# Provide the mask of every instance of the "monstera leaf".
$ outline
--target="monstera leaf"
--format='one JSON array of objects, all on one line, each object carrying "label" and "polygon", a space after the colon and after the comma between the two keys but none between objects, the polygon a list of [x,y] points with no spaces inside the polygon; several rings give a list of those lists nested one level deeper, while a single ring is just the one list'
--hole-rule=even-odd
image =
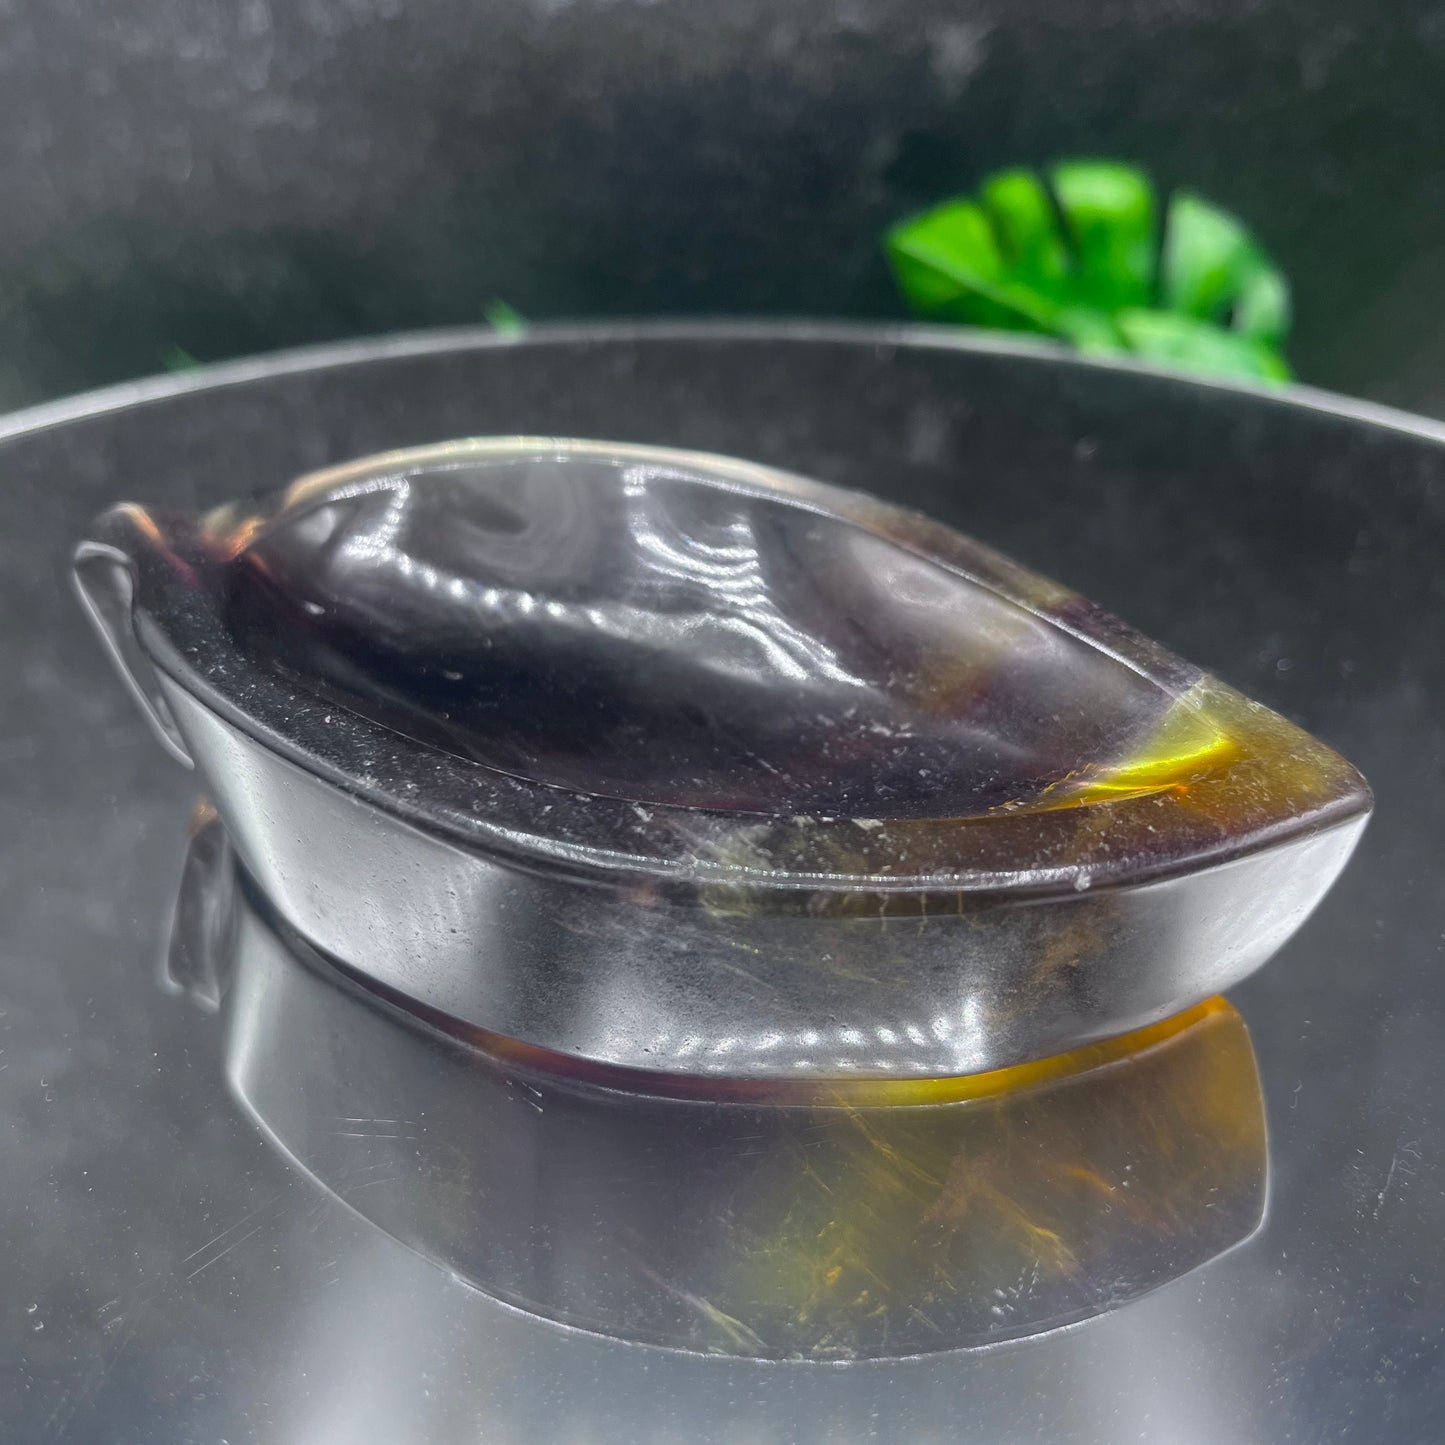
[{"label": "monstera leaf", "polygon": [[1189,192],[1176,192],[1161,206],[1149,178],[1133,167],[1115,163],[1074,161],[1057,164],[1044,176],[1019,168],[986,179],[976,198],[954,199],[890,229],[885,244],[900,289],[914,313],[931,319],[1057,336],[1092,354],[1130,353],[1194,370],[1274,381],[1287,379],[1290,371],[1279,349],[1289,325],[1289,294],[1284,278],[1238,219]]}]

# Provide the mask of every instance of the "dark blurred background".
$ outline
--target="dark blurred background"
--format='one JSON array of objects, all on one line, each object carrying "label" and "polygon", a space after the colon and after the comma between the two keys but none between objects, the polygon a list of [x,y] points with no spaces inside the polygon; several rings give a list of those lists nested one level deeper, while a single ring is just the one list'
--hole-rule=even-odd
[{"label": "dark blurred background", "polygon": [[0,27],[0,407],[158,370],[179,350],[203,360],[364,333],[480,320],[494,297],[535,318],[697,313],[901,316],[877,246],[884,225],[1005,165],[1089,154],[1139,162],[1164,186],[1186,184],[1241,215],[1294,282],[1298,319],[1290,354],[1301,380],[1445,414],[1445,6],[1349,0],[615,0],[4,0]]}]

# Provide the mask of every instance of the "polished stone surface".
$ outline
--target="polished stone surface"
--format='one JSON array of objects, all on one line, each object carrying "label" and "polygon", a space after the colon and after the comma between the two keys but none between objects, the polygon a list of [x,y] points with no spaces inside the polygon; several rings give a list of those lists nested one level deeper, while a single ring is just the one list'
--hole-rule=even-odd
[{"label": "polished stone surface", "polygon": [[1236,983],[1270,957],[1321,898],[1353,850],[1372,804],[1366,783],[1340,755],[1060,585],[920,514],[735,458],[606,442],[494,437],[394,453],[306,476],[282,492],[193,515],[126,502],[99,517],[76,553],[82,600],[163,746],[200,769],[247,866],[286,920],[330,956],[430,1006],[508,1038],[634,1070],[776,1077],[971,1073],[1045,1056],[1156,1022]]},{"label": "polished stone surface", "polygon": [[[685,344],[662,335],[591,350],[578,336],[495,350],[465,339],[226,376],[195,392],[105,398],[89,412],[28,418],[0,444],[3,651],[0,921],[0,1225],[7,1287],[0,1360],[14,1404],[3,1428],[23,1442],[339,1441],[760,1442],[1070,1442],[1435,1441],[1442,1405],[1445,998],[1439,889],[1445,672],[1439,558],[1445,551],[1445,432],[1308,398],[1264,397],[1112,369],[879,337]],[[1341,749],[1372,779],[1378,811],[1342,881],[1276,961],[1233,994],[1253,1039],[1270,1132],[1270,1198],[1264,1228],[1239,1249],[1133,1304],[1070,1329],[986,1351],[844,1367],[696,1358],[567,1331],[496,1305],[313,1188],[259,1134],[226,1090],[222,1022],[155,991],[195,781],[161,753],[108,669],[63,581],[75,537],[98,510],[127,495],[201,509],[340,459],[450,435],[520,431],[595,434],[744,454],[923,509],[1062,580]],[[343,1112],[364,1121],[390,1118],[378,1089]]]},{"label": "polished stone surface", "polygon": [[[1175,695],[1059,622],[1075,597],[1016,568],[1011,594],[989,584],[986,553],[958,539],[946,560],[920,550],[926,538],[897,536],[914,518],[872,516],[867,498],[794,484],[789,476],[691,453],[642,452],[545,440],[467,444],[370,463],[296,484],[273,508],[242,505],[213,523],[226,563],[223,610],[238,647],[402,733],[532,782],[639,803],[763,816],[838,815],[867,822],[971,816],[1049,804],[1127,769],[1161,727]],[[1209,755],[1217,734],[1185,715],[1176,751]]]},{"label": "polished stone surface", "polygon": [[1141,1031],[1028,1065],[960,1078],[809,1082],[651,1076],[642,1086],[611,1071],[420,1016],[347,978],[282,925],[234,870],[213,816],[189,852],[170,947],[170,978],[224,1018],[227,1076],[234,1095],[270,1140],[325,1191],[440,1265],[511,1305],[590,1331],[690,1351],[750,1358],[851,1360],[918,1355],[1027,1337],[1114,1310],[1212,1260],[1250,1235],[1263,1217],[1267,1171],[1264,1106],[1247,1031],[1237,1012],[1220,998]]}]

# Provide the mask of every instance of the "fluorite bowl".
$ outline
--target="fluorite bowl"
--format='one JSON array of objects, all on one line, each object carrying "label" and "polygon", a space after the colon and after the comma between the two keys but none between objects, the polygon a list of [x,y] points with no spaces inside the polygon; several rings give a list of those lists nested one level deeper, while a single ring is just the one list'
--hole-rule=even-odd
[{"label": "fluorite bowl", "polygon": [[1060,586],[947,527],[870,497],[731,458],[605,442],[500,437],[372,457],[305,477],[280,493],[195,515],[125,504],[101,516],[77,557],[80,593],[166,746],[200,770],[244,865],[290,926],[324,954],[412,1000],[497,1036],[626,1070],[775,1078],[967,1074],[1040,1057],[1152,1024],[1227,988],[1265,961],[1315,906],[1349,856],[1371,805],[1361,776],[1325,745]]}]

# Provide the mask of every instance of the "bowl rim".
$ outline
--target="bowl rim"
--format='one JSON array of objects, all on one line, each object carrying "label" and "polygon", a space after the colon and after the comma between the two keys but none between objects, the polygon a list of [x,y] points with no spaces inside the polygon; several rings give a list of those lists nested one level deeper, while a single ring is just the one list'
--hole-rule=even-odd
[{"label": "bowl rim", "polygon": [[1127,356],[1086,355],[1046,338],[1014,337],[976,328],[904,321],[857,321],[832,318],[704,315],[689,317],[561,320],[530,323],[520,332],[500,332],[485,324],[425,328],[284,348],[202,365],[184,372],[155,374],[47,400],[0,415],[0,444],[90,417],[260,380],[407,358],[509,347],[566,346],[604,341],[675,340],[748,340],[787,344],[845,343],[861,346],[959,352],[1016,359],[1080,370],[1125,373],[1146,380],[1242,396],[1289,409],[1320,413],[1388,429],[1445,446],[1445,421],[1381,403],[1296,382],[1270,383],[1203,374]]}]

